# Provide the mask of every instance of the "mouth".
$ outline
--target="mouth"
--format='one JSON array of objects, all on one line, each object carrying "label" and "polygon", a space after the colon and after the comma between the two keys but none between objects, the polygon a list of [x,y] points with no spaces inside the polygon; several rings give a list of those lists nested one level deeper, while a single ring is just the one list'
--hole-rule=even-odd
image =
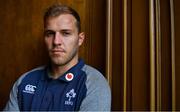
[{"label": "mouth", "polygon": [[64,49],[53,49],[49,51],[54,55],[59,55],[66,52],[65,51]]}]

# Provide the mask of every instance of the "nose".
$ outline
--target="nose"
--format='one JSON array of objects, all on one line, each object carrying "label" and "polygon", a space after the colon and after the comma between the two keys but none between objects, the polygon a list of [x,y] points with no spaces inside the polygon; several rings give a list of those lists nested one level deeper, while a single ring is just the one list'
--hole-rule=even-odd
[{"label": "nose", "polygon": [[54,42],[53,40],[54,45],[61,45],[62,43],[62,38],[59,32],[56,32],[54,38]]}]

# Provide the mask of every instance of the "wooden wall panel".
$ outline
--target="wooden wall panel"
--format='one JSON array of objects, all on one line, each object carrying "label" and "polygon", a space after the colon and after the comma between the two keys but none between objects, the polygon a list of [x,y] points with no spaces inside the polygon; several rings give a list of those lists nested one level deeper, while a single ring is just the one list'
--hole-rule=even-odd
[{"label": "wooden wall panel", "polygon": [[161,21],[161,36],[162,44],[161,48],[162,54],[162,58],[161,56],[162,61],[161,65],[162,69],[161,73],[162,73],[161,85],[163,85],[161,89],[162,93],[161,108],[163,110],[170,110],[172,107],[171,103],[170,103],[172,99],[171,98],[172,94],[171,93],[171,75],[172,75],[171,70],[171,37],[170,14],[170,4],[169,0],[160,0],[161,9],[161,17],[160,15]]},{"label": "wooden wall panel", "polygon": [[106,56],[106,20],[106,1],[102,0],[87,0],[86,3],[86,12],[85,16],[86,18],[85,23],[83,23],[86,27],[85,26],[86,37],[86,41],[87,39],[85,46],[87,46],[88,49],[86,49],[87,55],[89,57],[85,58],[88,59],[88,63],[99,69],[103,74],[105,74]]},{"label": "wooden wall panel", "polygon": [[132,110],[145,110],[149,109],[150,93],[150,84],[149,86],[150,80],[150,76],[149,78],[150,72],[150,67],[149,58],[150,60],[149,51],[149,15],[148,17],[149,11],[149,6],[148,1],[140,0],[133,1],[133,0],[132,1]]},{"label": "wooden wall panel", "polygon": [[175,27],[175,60],[176,76],[176,110],[180,111],[180,74],[179,76],[180,72],[180,68],[179,70],[180,66],[180,51],[179,53],[180,47],[180,43],[179,45],[180,41],[180,37],[179,39],[180,35],[180,8],[179,4],[180,6],[180,1],[178,0],[174,0],[174,21],[175,25],[174,23]]},{"label": "wooden wall panel", "polygon": [[112,77],[112,110],[123,110],[123,61],[122,50],[123,46],[122,37],[122,24],[121,24],[123,20],[122,19],[122,0],[116,0],[118,1],[113,1],[113,21],[112,25],[113,25],[112,31],[113,29],[112,38],[112,75],[111,73]]},{"label": "wooden wall panel", "polygon": [[[132,15],[127,18],[128,20],[122,22],[127,22],[125,29],[127,26],[133,28],[122,33],[128,33],[125,35],[132,35],[126,38],[132,41],[128,43],[132,45],[127,46],[128,52],[130,52],[126,58],[122,57],[130,63],[126,63],[128,68],[132,68],[128,70],[130,74],[126,74],[128,78],[125,79],[127,83],[126,85],[132,85],[130,86],[123,86],[123,92],[130,95],[122,95],[122,97],[130,97],[130,100],[123,98],[123,105],[129,104],[131,106],[127,106],[123,109],[132,110],[172,110],[175,104],[178,105],[179,100],[175,97],[178,97],[179,93],[178,89],[179,85],[177,81],[179,78],[177,72],[178,67],[176,67],[176,80],[172,80],[173,74],[172,68],[173,66],[173,44],[173,25],[171,25],[173,21],[171,15],[173,13],[170,13],[171,9],[172,8],[175,10],[175,35],[178,34],[178,8],[174,7],[170,7],[170,0],[161,0],[157,1],[153,0],[146,1],[140,0],[136,1],[128,0],[128,3],[132,2],[132,5],[126,5],[133,9],[125,15]],[[175,61],[177,66],[179,65],[178,58],[178,53],[177,49],[180,48],[176,44],[179,42],[176,35],[175,36],[176,49],[175,53],[176,55]],[[174,93],[173,87],[174,81],[176,82],[176,87],[175,91],[176,95],[172,93]],[[153,2],[153,10],[150,9],[150,2]],[[119,44],[125,44],[123,40],[119,40]],[[155,69],[152,75],[151,66]],[[150,23],[150,16],[154,18],[151,18],[154,22]],[[151,56],[154,56],[155,60],[151,60]],[[172,98],[175,98],[176,103],[174,103]],[[176,0],[175,6],[179,6]],[[122,87],[122,83],[119,83],[119,86]],[[112,77],[117,77],[114,73]],[[150,39],[155,40],[151,43]],[[124,51],[121,55],[125,56]],[[127,24],[131,24],[133,26],[128,26]],[[132,55],[132,60],[127,57],[131,57]],[[113,44],[117,44],[117,42],[113,42]],[[152,29],[156,32],[151,32]],[[157,57],[160,59],[157,62]],[[120,72],[120,76],[125,72],[121,73]],[[153,75],[154,79],[150,77]],[[118,77],[119,79],[119,80],[123,77]],[[118,95],[121,96],[122,92]],[[160,68],[156,67],[160,65]],[[153,89],[153,95],[151,92]],[[159,1],[160,5],[157,4]],[[158,21],[160,23],[155,23]],[[120,23],[123,25],[125,23]],[[126,31],[124,29],[121,31]],[[161,37],[156,37],[159,35]],[[118,51],[121,52],[121,49]],[[130,18],[132,21],[130,22]],[[160,30],[158,31],[158,27]],[[125,68],[123,64],[123,68]],[[121,102],[118,103],[121,104]]]},{"label": "wooden wall panel", "polygon": [[[126,94],[126,107],[123,109],[126,110],[126,109],[131,111],[132,109],[132,58],[133,60],[132,55],[132,1],[127,1],[127,35],[126,33],[127,37],[127,49],[126,47],[127,51],[127,75],[126,73],[127,77],[127,81],[126,84],[127,82],[126,92],[127,96]],[[125,1],[127,0],[123,0]],[[124,12],[125,14],[125,11]]]},{"label": "wooden wall panel", "polygon": [[[179,76],[179,67],[180,63],[179,58],[179,33],[180,27],[179,23],[180,18],[179,17],[180,13],[179,4],[178,0],[148,0],[149,1],[139,0],[134,1],[132,0],[113,0],[113,20],[112,55],[112,73],[111,77],[112,81],[112,95],[113,100],[112,104],[112,110],[145,110],[156,110],[160,111],[163,110],[167,111],[174,110],[179,110],[180,105]],[[174,41],[174,37],[173,32],[175,32],[175,44]],[[174,7],[171,3],[174,1]],[[174,49],[175,51],[175,59],[174,56]],[[175,28],[173,25],[174,22]],[[116,88],[120,87],[120,89]]]}]

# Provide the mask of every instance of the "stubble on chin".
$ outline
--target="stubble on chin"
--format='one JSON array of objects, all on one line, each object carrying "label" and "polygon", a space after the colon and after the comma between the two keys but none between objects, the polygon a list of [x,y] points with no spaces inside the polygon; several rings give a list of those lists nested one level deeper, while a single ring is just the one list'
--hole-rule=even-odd
[{"label": "stubble on chin", "polygon": [[51,59],[51,63],[54,65],[59,66],[63,66],[66,62],[65,61],[66,59],[62,57],[54,56],[50,56]]},{"label": "stubble on chin", "polygon": [[78,53],[78,49],[74,49],[71,53],[68,54],[66,51],[66,53],[58,54],[57,55],[52,53],[51,55],[51,53],[49,54],[51,61],[52,64],[56,66],[63,66],[70,62],[77,57]]}]

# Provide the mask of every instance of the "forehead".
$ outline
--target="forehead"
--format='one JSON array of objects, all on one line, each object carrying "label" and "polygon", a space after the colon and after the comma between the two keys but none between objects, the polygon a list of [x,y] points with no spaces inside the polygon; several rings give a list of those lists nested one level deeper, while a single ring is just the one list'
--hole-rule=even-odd
[{"label": "forehead", "polygon": [[45,28],[49,29],[50,27],[50,29],[53,28],[71,28],[72,27],[73,29],[76,25],[76,21],[75,17],[70,14],[62,14],[56,17],[49,17],[46,22],[45,24]]}]

